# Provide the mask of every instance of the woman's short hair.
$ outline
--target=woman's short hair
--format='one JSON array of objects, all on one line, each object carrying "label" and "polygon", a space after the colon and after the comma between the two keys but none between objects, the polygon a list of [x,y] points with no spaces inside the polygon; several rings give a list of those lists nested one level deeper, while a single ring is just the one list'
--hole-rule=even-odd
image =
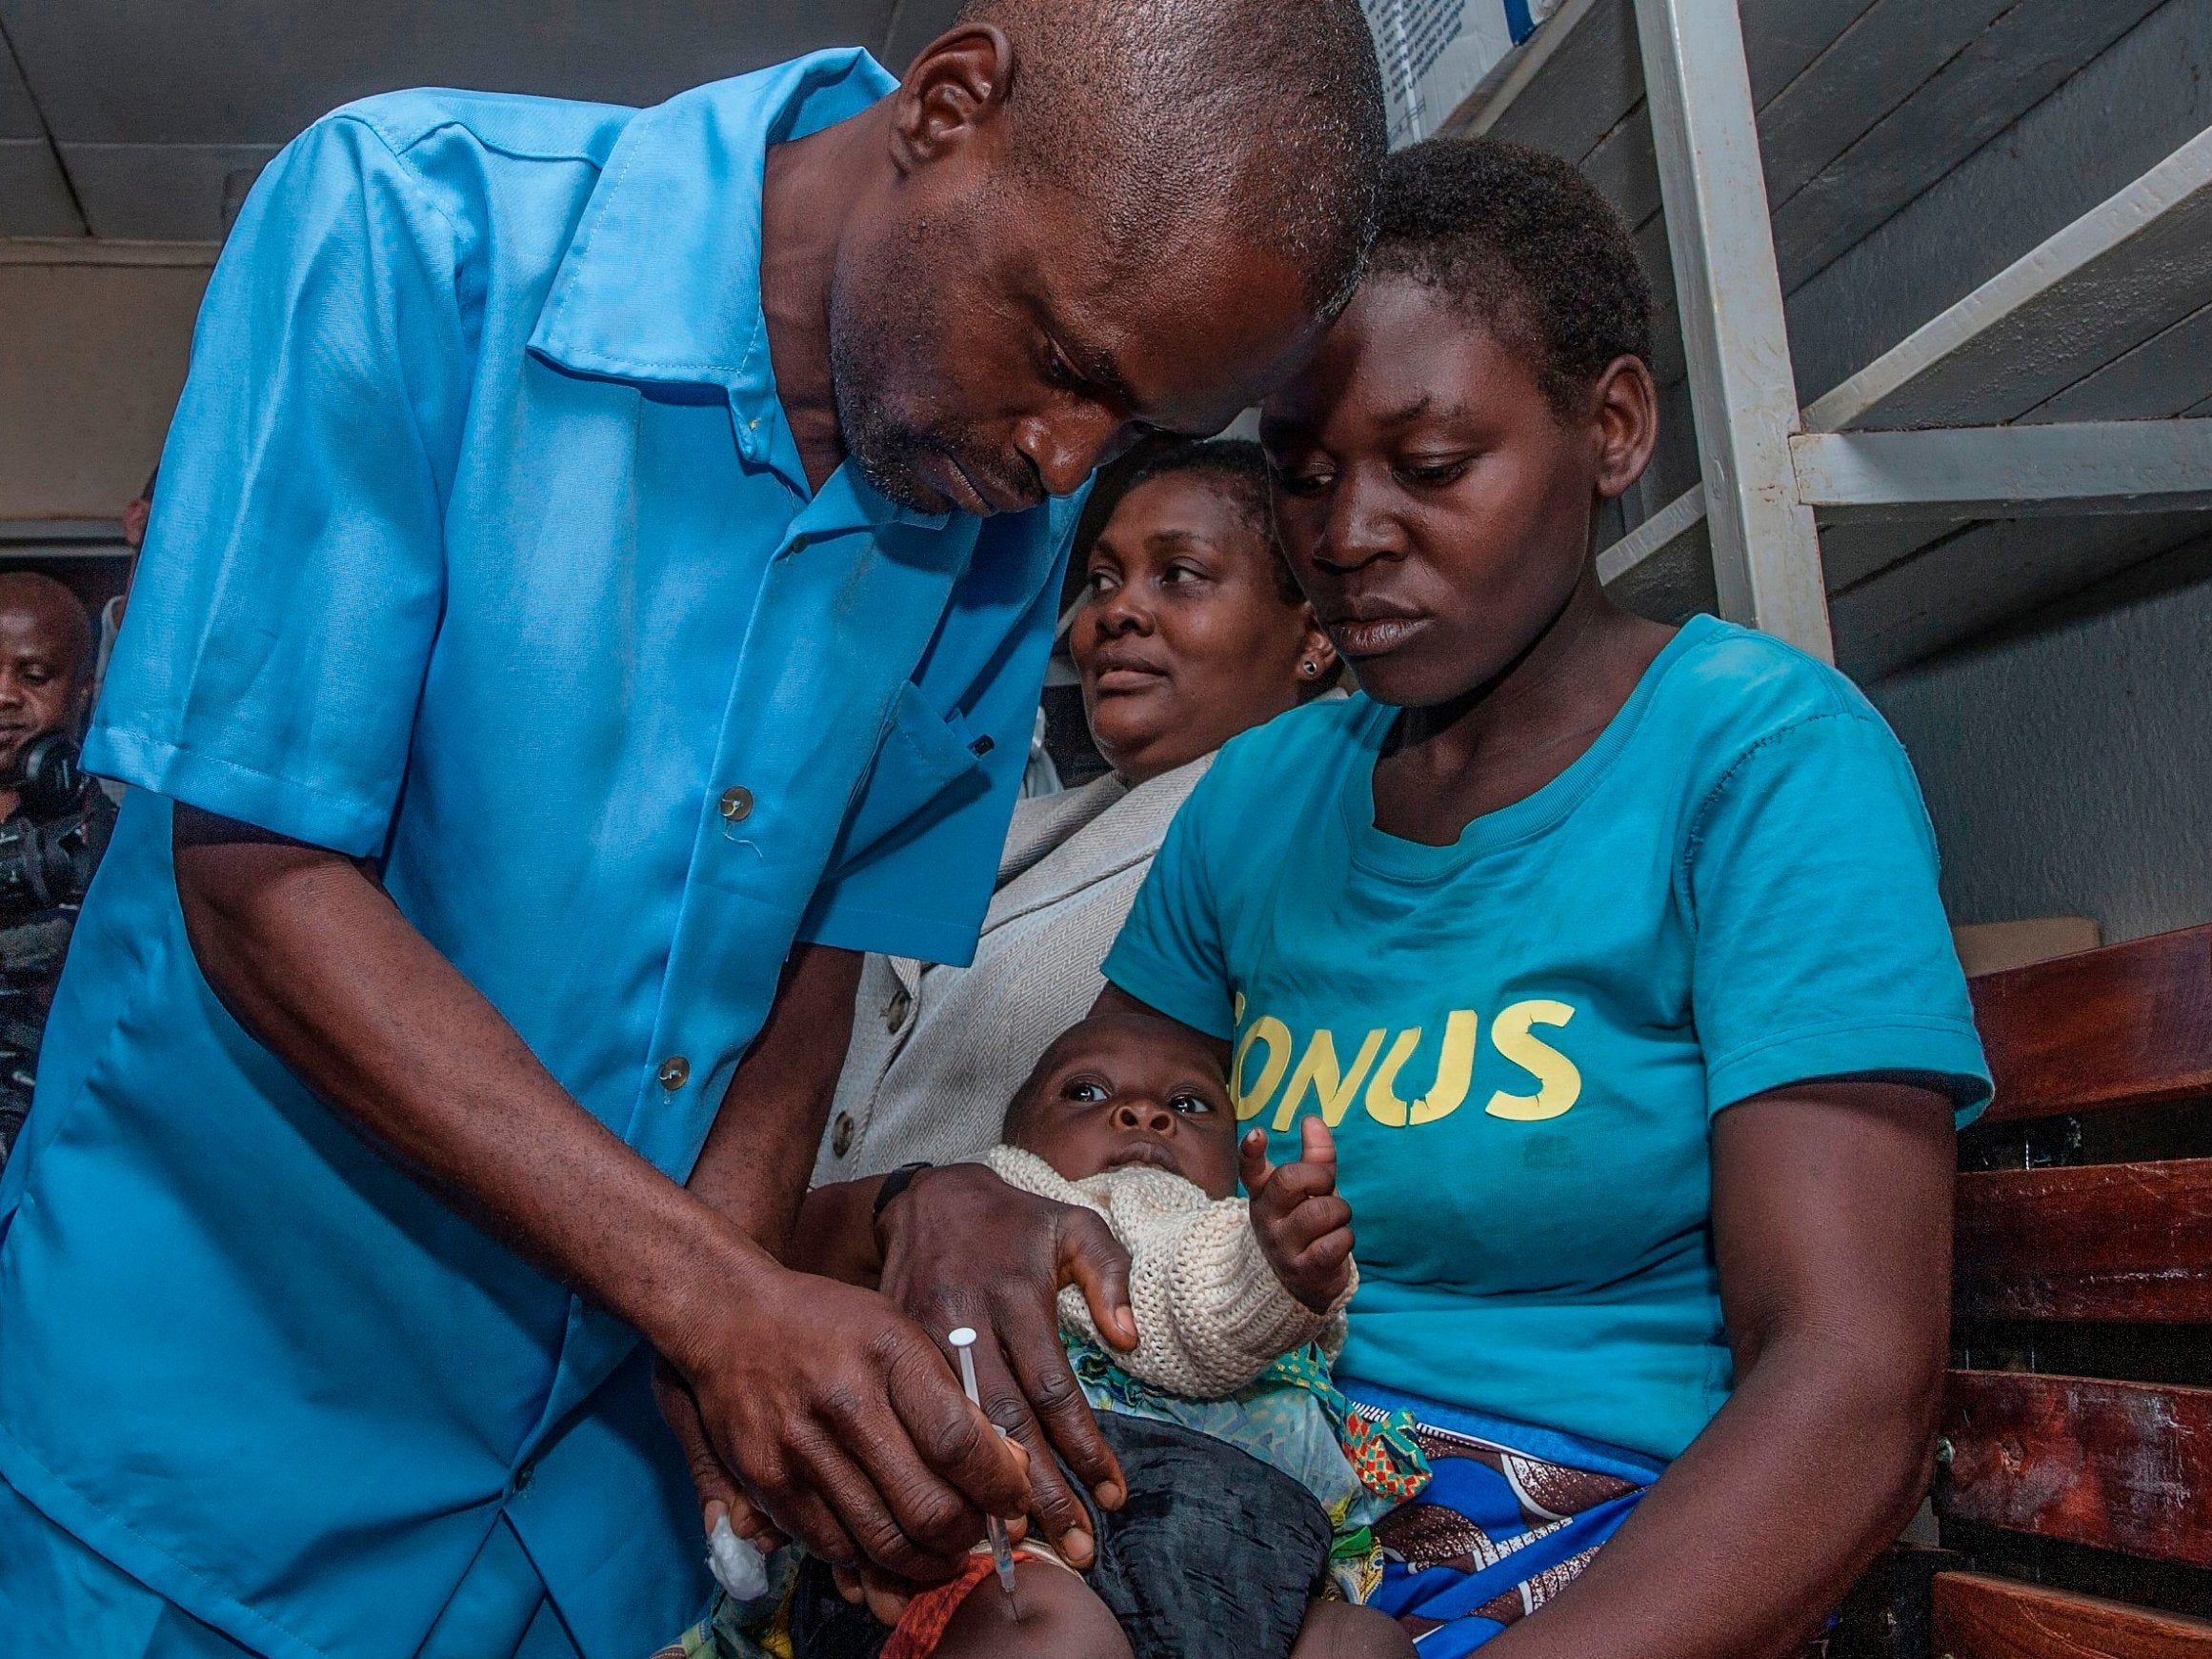
[{"label": "woman's short hair", "polygon": [[1620,356],[1652,359],[1652,300],[1628,228],[1599,191],[1572,165],[1540,151],[1503,140],[1438,138],[1393,153],[1384,165],[1378,228],[1369,273],[1410,277],[1445,296],[1533,368],[1546,398],[1562,418],[1574,414],[1591,386]]},{"label": "woman's short hair", "polygon": [[1169,476],[1196,476],[1213,484],[1235,504],[1266,546],[1277,591],[1287,603],[1300,603],[1304,600],[1277,536],[1270,500],[1271,474],[1261,446],[1248,439],[1216,438],[1161,445],[1141,455],[1116,481],[1116,504],[1143,484]]}]

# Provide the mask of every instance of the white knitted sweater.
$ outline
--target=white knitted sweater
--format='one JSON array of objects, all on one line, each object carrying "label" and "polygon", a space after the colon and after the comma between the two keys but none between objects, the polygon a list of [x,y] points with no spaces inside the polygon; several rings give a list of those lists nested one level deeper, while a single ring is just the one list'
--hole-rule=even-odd
[{"label": "white knitted sweater", "polygon": [[1123,1353],[1100,1338],[1079,1288],[1069,1285],[1058,1294],[1061,1324],[1096,1344],[1131,1376],[1168,1392],[1193,1399],[1222,1399],[1254,1381],[1277,1357],[1317,1339],[1333,1358],[1343,1337],[1343,1310],[1357,1284],[1355,1266],[1343,1294],[1325,1315],[1307,1308],[1283,1286],[1263,1256],[1243,1198],[1210,1200],[1196,1184],[1159,1167],[1133,1164],[1071,1184],[1033,1153],[1001,1143],[987,1154],[987,1163],[1007,1184],[1042,1197],[1099,1213],[1131,1256],[1130,1293],[1140,1343],[1135,1352]]}]

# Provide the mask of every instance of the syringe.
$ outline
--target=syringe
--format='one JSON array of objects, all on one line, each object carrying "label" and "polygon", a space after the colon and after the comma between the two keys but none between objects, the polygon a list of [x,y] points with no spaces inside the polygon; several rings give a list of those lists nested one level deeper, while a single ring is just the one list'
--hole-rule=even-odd
[{"label": "syringe", "polygon": [[[1010,1605],[1018,1620],[1018,1606],[1015,1599],[1015,1561],[1006,1524],[996,1515],[986,1515],[987,1530],[996,1575]],[[963,1326],[950,1331],[947,1340],[956,1352],[963,1388],[969,1400],[980,1408],[979,1391],[972,1350],[977,1337],[974,1328]]]}]

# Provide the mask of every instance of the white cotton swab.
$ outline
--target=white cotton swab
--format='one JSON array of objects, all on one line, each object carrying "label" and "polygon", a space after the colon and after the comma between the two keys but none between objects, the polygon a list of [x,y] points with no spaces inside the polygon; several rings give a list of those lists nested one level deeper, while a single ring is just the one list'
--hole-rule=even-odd
[{"label": "white cotton swab", "polygon": [[[1004,1593],[1018,1619],[1018,1606],[1015,1599],[1015,1563],[1007,1527],[1002,1520],[995,1515],[986,1515],[987,1528],[995,1572]],[[972,1351],[978,1335],[972,1327],[961,1326],[949,1332],[947,1340],[956,1352],[963,1389],[968,1399],[980,1409],[979,1391]]]},{"label": "white cotton swab", "polygon": [[724,1590],[735,1602],[753,1602],[762,1597],[770,1587],[765,1560],[760,1551],[735,1534],[726,1514],[718,1515],[708,1539],[710,1571]]}]

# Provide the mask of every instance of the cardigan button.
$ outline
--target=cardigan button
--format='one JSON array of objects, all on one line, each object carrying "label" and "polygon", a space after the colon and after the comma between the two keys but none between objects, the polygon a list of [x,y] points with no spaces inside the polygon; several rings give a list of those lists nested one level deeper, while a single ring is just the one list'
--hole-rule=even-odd
[{"label": "cardigan button", "polygon": [[850,1114],[841,1112],[837,1116],[833,1127],[832,1147],[835,1157],[843,1158],[850,1152],[855,1139],[855,1125]]},{"label": "cardigan button", "polygon": [[901,1028],[912,1007],[912,999],[902,985],[894,991],[884,1004],[883,1017],[887,1031],[895,1034]]}]

